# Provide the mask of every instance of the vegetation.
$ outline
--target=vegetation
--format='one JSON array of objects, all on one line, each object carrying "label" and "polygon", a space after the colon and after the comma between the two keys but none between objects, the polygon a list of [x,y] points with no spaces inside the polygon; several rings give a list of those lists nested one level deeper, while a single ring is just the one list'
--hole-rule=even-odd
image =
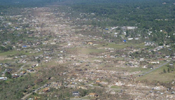
[{"label": "vegetation", "polygon": [[11,73],[10,72],[6,72],[5,75],[7,78],[11,79],[12,77]]},{"label": "vegetation", "polygon": [[170,1],[165,3],[167,4],[161,4],[165,2],[166,1],[154,0],[146,0],[148,1],[142,0],[116,0],[118,1],[112,0],[104,0],[100,1],[96,0],[94,2],[89,0],[85,2],[82,2],[85,0],[83,0],[76,4],[72,5],[75,10],[88,12],[90,13],[94,13],[99,17],[103,17],[101,18],[106,19],[110,18],[111,20],[106,23],[106,25],[114,26],[119,25],[125,25],[123,26],[130,25],[134,26],[136,25],[142,28],[148,29],[157,30],[159,31],[160,29],[165,30],[169,33],[174,31],[173,27],[174,25],[174,19],[173,19],[175,14],[174,13],[175,6],[172,4],[174,3],[173,0],[168,0]]},{"label": "vegetation", "polygon": [[[78,91],[80,98],[105,100],[110,99],[115,100],[116,98],[125,99],[131,99],[128,91],[122,91],[126,89],[131,89],[131,87],[126,85],[119,86],[115,86],[116,81],[126,84],[136,84],[135,81],[155,82],[165,83],[163,86],[172,82],[175,76],[173,64],[167,65],[154,70],[155,67],[165,61],[172,60],[174,56],[175,46],[174,42],[175,38],[175,20],[175,5],[173,0],[166,1],[164,0],[112,0],[31,0],[27,1],[21,0],[1,0],[0,7],[0,61],[0,69],[2,76],[0,82],[0,99],[5,100],[18,100],[24,97],[37,99],[68,100],[75,97],[71,92]],[[57,4],[67,4],[64,7],[56,8],[57,6],[52,7],[36,8],[54,2],[60,2]],[[89,93],[96,94],[99,96],[88,97]],[[149,74],[141,75],[141,73],[145,73],[151,71]],[[134,29],[128,29],[128,26],[134,27]],[[147,42],[152,45],[145,46]],[[8,78],[7,80],[3,80],[4,76]],[[34,8],[24,8],[26,7],[36,7]]]},{"label": "vegetation", "polygon": [[[146,80],[150,83],[153,83],[154,81],[157,82],[157,81],[161,83],[167,84],[171,82],[174,78],[175,77],[175,73],[172,69],[170,72],[170,66],[168,66],[170,65],[166,66],[161,67],[163,68],[157,69],[154,71],[144,76],[137,78],[137,80],[141,80],[142,81]],[[173,66],[171,66],[172,68],[173,70]]]},{"label": "vegetation", "polygon": [[[175,27],[175,19],[174,21],[175,13],[175,8],[174,1],[172,0],[167,1],[163,0],[134,0],[105,0],[87,0],[89,1],[81,0],[77,0],[73,3],[71,3],[72,8],[77,11],[82,12],[93,14],[95,14],[96,15],[91,17],[97,19],[92,21],[90,24],[96,27],[100,27],[103,29],[110,26],[136,26],[140,29],[139,30],[132,32],[127,32],[126,38],[127,37],[131,35],[131,37],[138,35],[136,34],[140,34],[144,37],[142,38],[149,37],[150,42],[151,41],[157,42],[160,45],[173,43],[175,39],[175,35],[173,35]],[[104,37],[110,38],[114,41],[116,40],[104,34],[103,38]],[[152,35],[147,35],[148,31],[152,31]],[[81,17],[84,18],[89,17],[85,15]],[[104,30],[102,30],[103,34]]]},{"label": "vegetation", "polygon": [[[24,91],[25,93],[25,90],[28,86],[32,84],[35,78],[34,78],[30,76],[26,76],[24,79],[23,77],[18,79],[13,79],[6,81],[0,81],[0,88],[1,90],[0,99],[5,100],[13,99],[14,100],[18,100],[22,98],[23,94]],[[11,77],[9,75],[11,74],[7,74],[7,77]]]}]

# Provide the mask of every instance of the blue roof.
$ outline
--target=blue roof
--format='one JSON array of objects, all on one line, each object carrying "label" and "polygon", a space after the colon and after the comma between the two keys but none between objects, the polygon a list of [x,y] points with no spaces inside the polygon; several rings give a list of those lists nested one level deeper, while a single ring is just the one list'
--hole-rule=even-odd
[{"label": "blue roof", "polygon": [[25,45],[22,46],[23,48],[27,48],[27,46]]}]

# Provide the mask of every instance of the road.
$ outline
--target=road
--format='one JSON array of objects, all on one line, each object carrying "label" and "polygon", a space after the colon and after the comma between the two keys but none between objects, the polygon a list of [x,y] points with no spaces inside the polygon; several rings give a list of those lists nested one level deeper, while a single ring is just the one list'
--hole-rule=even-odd
[{"label": "road", "polygon": [[157,69],[162,67],[170,62],[171,61],[168,61],[164,63],[153,69],[140,75],[141,76],[143,76],[150,73],[151,72]]},{"label": "road", "polygon": [[26,65],[21,66],[21,68],[15,73],[19,73],[22,69],[23,71],[23,67]]},{"label": "road", "polygon": [[25,100],[33,93],[35,93],[40,90],[44,88],[49,86],[51,83],[47,83],[49,84],[44,84],[44,85],[34,90],[30,93],[27,94],[21,98],[21,100]]},{"label": "road", "polygon": [[23,65],[20,67],[21,68],[12,74],[16,74],[19,73],[22,69],[23,71],[23,67],[26,65]]},{"label": "road", "polygon": [[32,93],[30,93],[26,95],[22,98],[20,99],[22,100],[26,100],[28,96],[29,97]]}]

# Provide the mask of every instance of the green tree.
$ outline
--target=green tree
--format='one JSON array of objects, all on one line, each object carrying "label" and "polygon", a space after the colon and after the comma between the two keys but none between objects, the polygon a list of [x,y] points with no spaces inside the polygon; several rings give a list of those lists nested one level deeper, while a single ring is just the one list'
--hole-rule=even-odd
[{"label": "green tree", "polygon": [[38,58],[37,61],[39,63],[42,61]]},{"label": "green tree", "polygon": [[12,77],[11,73],[10,72],[6,72],[5,75],[7,78],[11,79]]},{"label": "green tree", "polygon": [[168,73],[170,73],[170,68],[168,68]]},{"label": "green tree", "polygon": [[163,72],[166,73],[166,71],[167,70],[163,69]]}]

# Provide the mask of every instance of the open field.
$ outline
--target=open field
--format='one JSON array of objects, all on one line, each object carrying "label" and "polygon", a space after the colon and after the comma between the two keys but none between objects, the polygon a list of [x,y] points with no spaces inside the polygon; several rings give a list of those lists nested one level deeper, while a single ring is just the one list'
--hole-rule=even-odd
[{"label": "open field", "polygon": [[[172,72],[167,73],[169,72],[167,72],[168,68],[169,67],[163,66],[165,67],[162,67],[144,76],[138,77],[137,80],[144,81],[142,80],[146,80],[150,82],[158,81],[163,83],[167,83],[170,82],[175,79],[175,72],[174,71]],[[165,74],[163,70],[164,70],[165,68],[166,72]]]}]

